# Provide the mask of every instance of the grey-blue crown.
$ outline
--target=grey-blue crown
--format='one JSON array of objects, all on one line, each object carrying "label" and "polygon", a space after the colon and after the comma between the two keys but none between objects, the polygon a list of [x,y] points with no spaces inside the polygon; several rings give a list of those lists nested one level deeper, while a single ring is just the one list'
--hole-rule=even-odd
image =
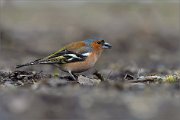
[{"label": "grey-blue crown", "polygon": [[88,39],[84,40],[85,44],[89,45],[95,41],[95,39]]},{"label": "grey-blue crown", "polygon": [[93,39],[87,39],[83,41],[88,45],[89,45],[95,41],[98,40],[104,40],[101,38],[97,38]]}]

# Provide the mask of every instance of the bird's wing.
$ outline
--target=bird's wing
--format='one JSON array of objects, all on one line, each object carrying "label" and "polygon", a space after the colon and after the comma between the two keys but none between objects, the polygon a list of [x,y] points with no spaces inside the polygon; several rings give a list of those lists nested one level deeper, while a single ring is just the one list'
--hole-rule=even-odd
[{"label": "bird's wing", "polygon": [[67,47],[65,47],[62,49],[52,54],[47,57],[44,58],[40,60],[39,61],[40,64],[62,64],[74,62],[83,61],[89,56],[90,52],[89,47],[83,46],[81,47],[77,48],[79,49],[76,48],[76,49],[72,47],[68,47],[68,50]]}]

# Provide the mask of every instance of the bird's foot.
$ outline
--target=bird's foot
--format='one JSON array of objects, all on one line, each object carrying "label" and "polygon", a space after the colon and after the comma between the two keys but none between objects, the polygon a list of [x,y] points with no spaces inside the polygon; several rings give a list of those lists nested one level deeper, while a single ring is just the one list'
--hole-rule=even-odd
[{"label": "bird's foot", "polygon": [[71,74],[71,76],[67,76],[59,77],[61,79],[65,79],[69,81],[77,81],[78,80],[78,76],[76,75],[72,76]]}]

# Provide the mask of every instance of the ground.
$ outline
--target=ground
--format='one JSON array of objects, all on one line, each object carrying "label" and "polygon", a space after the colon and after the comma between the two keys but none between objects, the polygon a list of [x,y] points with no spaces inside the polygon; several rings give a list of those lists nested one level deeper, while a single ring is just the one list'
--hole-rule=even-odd
[{"label": "ground", "polygon": [[114,79],[117,74],[113,75],[113,72],[111,75],[104,77],[101,73],[97,72],[92,75],[87,76],[83,75],[79,75],[77,82],[73,80],[68,77],[63,77],[55,76],[41,72],[20,71],[6,72],[0,72],[1,79],[0,80],[0,91],[1,89],[0,100],[1,100],[0,107],[1,119],[5,120],[8,119],[78,119],[138,119],[136,120],[143,119],[141,120],[147,119],[170,120],[173,116],[173,120],[178,120],[180,116],[179,117],[180,103],[180,77],[177,71],[168,75],[149,75],[151,76],[143,75],[137,75],[138,70],[135,73],[126,69],[125,71],[121,70],[118,78]]}]

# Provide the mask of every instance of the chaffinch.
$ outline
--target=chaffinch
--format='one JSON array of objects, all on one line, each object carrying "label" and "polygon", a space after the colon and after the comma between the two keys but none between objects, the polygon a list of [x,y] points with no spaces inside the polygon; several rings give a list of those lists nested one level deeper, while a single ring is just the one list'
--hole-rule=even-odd
[{"label": "chaffinch", "polygon": [[83,72],[89,69],[94,66],[104,49],[108,49],[112,47],[110,44],[101,39],[87,39],[83,41],[74,42],[66,46],[54,53],[44,58],[35,60],[35,61],[25,64],[21,65],[17,65],[16,68],[18,68],[31,65],[44,64],[50,64],[55,65],[61,69],[61,70],[69,73],[73,78],[74,79],[76,79],[74,73],[78,73]]}]

